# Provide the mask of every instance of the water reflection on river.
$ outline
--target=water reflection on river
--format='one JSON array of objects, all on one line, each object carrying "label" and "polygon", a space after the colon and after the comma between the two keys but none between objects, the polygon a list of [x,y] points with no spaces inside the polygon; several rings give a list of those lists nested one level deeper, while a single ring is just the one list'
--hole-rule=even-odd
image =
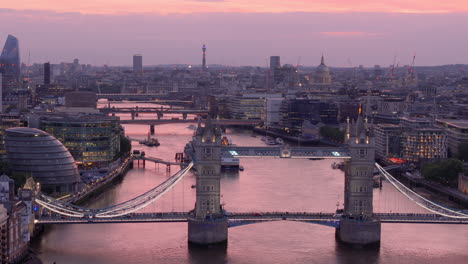
[{"label": "water reflection on river", "polygon": [[[273,222],[237,227],[229,230],[228,250],[189,250],[187,243],[187,223],[135,224],[71,225],[55,226],[43,236],[37,248],[44,263],[101,263],[105,264],[138,263],[328,263],[467,263],[468,227],[460,225],[386,224],[382,225],[382,241],[380,251],[352,250],[338,246],[335,241],[333,228],[312,224],[285,222]],[[246,171],[222,175],[222,199],[228,211],[285,211],[334,212],[338,201],[343,203],[343,173],[339,170],[331,170],[331,160],[310,160],[263,158],[240,160]],[[127,174],[122,181],[100,195],[99,199],[88,205],[97,208],[125,201],[142,193],[162,182],[168,177],[165,166],[147,163],[146,169],[136,167]],[[146,155],[173,160],[176,152],[181,152],[193,133],[186,123],[156,126],[156,135],[162,146],[151,148],[133,143],[134,149],[146,150]],[[188,174],[181,182],[154,204],[147,207],[142,211],[187,211],[193,208],[195,192],[190,186],[195,183],[194,174]],[[375,189],[375,210],[383,212],[422,212],[386,183],[382,191]],[[236,145],[264,145],[259,136],[253,137],[251,131],[228,131],[228,135]],[[126,125],[126,133],[132,137],[144,138],[149,130],[148,126]],[[171,173],[177,170],[174,166]]]}]

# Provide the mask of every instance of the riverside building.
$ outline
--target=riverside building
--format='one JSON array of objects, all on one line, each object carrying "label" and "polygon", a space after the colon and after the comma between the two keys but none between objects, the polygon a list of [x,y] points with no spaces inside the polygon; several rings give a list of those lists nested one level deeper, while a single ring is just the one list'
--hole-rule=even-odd
[{"label": "riverside building", "polygon": [[106,116],[102,114],[80,113],[56,113],[52,114],[44,114],[39,117],[39,128],[56,137],[70,151],[79,167],[96,167],[107,166],[109,162],[113,161],[120,151],[120,120],[118,117]]},{"label": "riverside building", "polygon": [[45,132],[35,128],[18,127],[6,129],[6,135],[5,142],[7,157],[12,173],[27,178],[31,176],[41,184],[44,191],[50,193],[66,193],[73,192],[77,190],[80,179],[77,167],[72,156],[62,143],[52,136]]}]

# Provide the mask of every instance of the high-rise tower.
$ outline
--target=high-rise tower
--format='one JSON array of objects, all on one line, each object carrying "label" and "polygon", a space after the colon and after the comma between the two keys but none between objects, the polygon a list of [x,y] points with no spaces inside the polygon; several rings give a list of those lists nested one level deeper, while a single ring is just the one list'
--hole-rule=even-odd
[{"label": "high-rise tower", "polygon": [[46,63],[44,63],[44,84],[46,85],[50,85],[50,81],[51,77],[50,72],[50,63],[48,62]]},{"label": "high-rise tower", "polygon": [[274,71],[274,70],[281,67],[280,58],[280,56],[270,56],[270,69],[273,73]]},{"label": "high-rise tower", "polygon": [[142,55],[138,54],[137,54],[133,56],[133,72],[136,74],[142,74],[143,72],[143,68]]},{"label": "high-rise tower", "polygon": [[3,113],[3,84],[2,73],[0,73],[0,113]]},{"label": "high-rise tower", "polygon": [[206,46],[207,45],[203,44],[202,49],[203,54],[202,63],[202,69],[205,70],[207,69],[206,60]]},{"label": "high-rise tower", "polygon": [[5,78],[10,77],[15,80],[19,82],[20,74],[20,63],[19,44],[18,39],[12,35],[8,35],[6,42],[0,56],[0,73],[2,73]]}]

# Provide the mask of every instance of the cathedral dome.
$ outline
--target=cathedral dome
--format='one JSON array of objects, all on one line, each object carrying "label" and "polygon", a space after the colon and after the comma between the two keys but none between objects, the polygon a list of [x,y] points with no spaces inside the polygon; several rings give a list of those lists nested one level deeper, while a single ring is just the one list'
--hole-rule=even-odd
[{"label": "cathedral dome", "polygon": [[320,84],[330,84],[331,82],[331,77],[329,68],[326,65],[325,66],[323,54],[322,56],[320,65],[317,67],[315,75],[315,83]]}]

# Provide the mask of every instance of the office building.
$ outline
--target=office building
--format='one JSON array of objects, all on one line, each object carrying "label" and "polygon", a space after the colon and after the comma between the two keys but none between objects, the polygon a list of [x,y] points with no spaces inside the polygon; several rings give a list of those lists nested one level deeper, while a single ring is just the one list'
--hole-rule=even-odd
[{"label": "office building", "polygon": [[97,104],[97,98],[96,93],[92,92],[81,91],[77,92],[70,92],[65,94],[65,106],[69,108],[71,107],[76,108],[96,108]]},{"label": "office building", "polygon": [[106,116],[102,114],[82,113],[76,113],[70,112],[68,113],[57,113],[43,114],[38,117],[38,124],[39,128],[56,137],[70,152],[77,164],[81,167],[98,167],[105,166],[115,158],[120,151],[120,117]]},{"label": "office building", "polygon": [[228,111],[231,118],[236,119],[261,119],[263,114],[265,102],[265,98],[253,95],[247,95],[243,96],[235,96],[228,98],[227,105]]},{"label": "office building", "polygon": [[400,157],[401,149],[401,135],[402,131],[401,126],[397,125],[389,124],[379,124],[374,127],[375,140],[376,152],[376,158],[380,159],[384,159],[390,157]]},{"label": "office building", "polygon": [[6,160],[6,154],[5,141],[6,133],[5,131],[9,128],[17,127],[21,127],[25,125],[23,123],[20,119],[20,115],[18,113],[17,115],[11,114],[4,114],[0,115],[0,160]]},{"label": "office building", "polygon": [[273,72],[276,68],[280,68],[281,66],[280,60],[280,56],[270,56],[270,70]]},{"label": "office building", "polygon": [[441,159],[446,159],[447,157],[448,144],[447,143],[447,138],[443,129],[429,127],[425,128],[417,128],[405,131],[403,134],[402,158],[410,162],[419,163],[428,161],[428,162]]},{"label": "office building", "polygon": [[435,126],[444,130],[447,136],[448,144],[449,151],[452,157],[457,157],[459,149],[459,145],[463,142],[468,140],[468,120],[455,120],[443,119],[439,119],[435,121]]},{"label": "office building", "polygon": [[280,120],[281,122],[280,109],[284,98],[266,98],[264,114],[264,120],[265,126],[270,127],[275,126],[279,126]]},{"label": "office building", "polygon": [[8,161],[10,165],[12,173],[28,177],[32,177],[40,182],[44,191],[50,193],[57,193],[76,192],[80,179],[77,167],[72,156],[62,143],[48,133],[34,128],[19,127],[17,128],[11,128],[6,130],[5,144],[6,148]]},{"label": "office building", "polygon": [[50,63],[48,62],[46,63],[44,63],[44,85],[50,85],[51,77],[50,67]]},{"label": "office building", "polygon": [[0,73],[0,113],[3,113],[3,84],[2,73]]},{"label": "office building", "polygon": [[423,118],[417,117],[400,117],[400,123],[405,130],[409,130],[413,129],[422,128],[432,127],[434,124],[434,120],[432,119],[421,117]]},{"label": "office building", "polygon": [[138,54],[133,56],[133,71],[135,74],[139,74],[143,73],[143,66],[142,55],[141,55]]},{"label": "office building", "polygon": [[318,100],[304,99],[290,99],[288,100],[284,100],[280,109],[281,121],[281,126],[285,129],[288,134],[295,136],[303,134],[303,128],[305,124],[314,125],[321,123],[325,125],[338,126],[338,107],[335,103],[329,102],[323,102]]},{"label": "office building", "polygon": [[11,35],[8,36],[1,54],[0,55],[0,71],[5,77],[9,77],[18,82],[20,77],[20,62],[19,43],[17,38]]},{"label": "office building", "polygon": [[29,190],[24,191],[20,191],[21,195],[26,195],[19,198],[15,196],[15,182],[6,175],[2,175],[0,179],[0,257],[1,263],[25,263],[24,257],[25,257],[28,251],[28,243],[30,240],[32,229],[33,218],[32,211],[31,194],[29,198],[25,197]]},{"label": "office building", "polygon": [[297,70],[293,65],[286,64],[281,67],[274,68],[273,71],[273,80],[274,88],[283,88],[287,87],[291,88],[295,86],[296,85],[298,81],[298,77]]}]

